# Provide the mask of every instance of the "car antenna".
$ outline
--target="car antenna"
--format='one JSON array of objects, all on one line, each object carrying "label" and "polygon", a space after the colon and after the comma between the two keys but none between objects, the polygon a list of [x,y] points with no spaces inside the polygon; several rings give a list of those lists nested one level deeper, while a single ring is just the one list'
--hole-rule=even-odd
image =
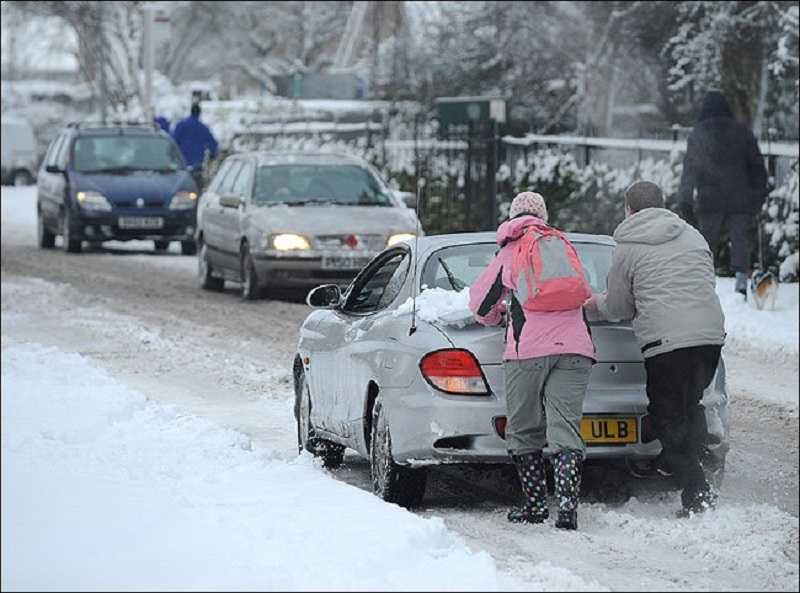
[{"label": "car antenna", "polygon": [[418,241],[421,230],[420,215],[422,196],[422,189],[425,185],[425,177],[420,177],[417,181],[417,198],[415,206],[416,216],[416,229],[414,245],[414,268],[412,278],[412,317],[411,326],[409,332],[409,336],[413,335],[416,331],[416,306],[417,284]]}]

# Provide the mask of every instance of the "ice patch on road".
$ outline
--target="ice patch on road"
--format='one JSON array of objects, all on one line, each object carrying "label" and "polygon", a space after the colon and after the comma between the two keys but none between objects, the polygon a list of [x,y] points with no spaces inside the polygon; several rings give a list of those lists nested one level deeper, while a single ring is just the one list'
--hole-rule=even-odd
[{"label": "ice patch on road", "polygon": [[249,438],[170,407],[155,404],[84,357],[49,347],[20,343],[4,335],[2,357],[2,589],[231,589],[422,590],[589,589],[593,586],[568,571],[545,565],[521,579],[499,572],[491,555],[472,551],[439,519],[424,519],[331,478],[308,454],[288,461],[275,460],[273,451],[254,449]]},{"label": "ice patch on road", "polygon": [[[459,327],[464,327],[476,322],[469,308],[469,287],[465,288],[460,291],[446,290],[438,287],[423,290],[416,298],[416,306],[417,316],[424,321]],[[412,299],[408,298],[403,304],[399,306],[393,314],[395,316],[410,314],[412,310]]]}]

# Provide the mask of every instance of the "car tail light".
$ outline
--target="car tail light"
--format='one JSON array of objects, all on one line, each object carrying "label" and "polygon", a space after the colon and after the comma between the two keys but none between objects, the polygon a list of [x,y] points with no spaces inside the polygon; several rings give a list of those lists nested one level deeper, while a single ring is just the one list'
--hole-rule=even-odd
[{"label": "car tail light", "polygon": [[493,418],[493,424],[496,432],[501,439],[505,440],[505,434],[507,423],[507,417],[503,416],[497,416]]},{"label": "car tail light", "polygon": [[488,395],[490,391],[477,360],[471,352],[461,349],[446,349],[429,353],[423,357],[420,363],[420,368],[423,376],[433,387],[446,393],[468,395]]}]

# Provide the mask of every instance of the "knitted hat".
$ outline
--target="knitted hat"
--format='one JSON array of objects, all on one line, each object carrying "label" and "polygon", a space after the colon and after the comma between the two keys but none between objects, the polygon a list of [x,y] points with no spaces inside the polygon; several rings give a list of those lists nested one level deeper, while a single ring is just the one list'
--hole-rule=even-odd
[{"label": "knitted hat", "polygon": [[509,218],[512,219],[522,214],[527,214],[535,216],[547,222],[548,218],[548,214],[544,199],[540,194],[532,192],[521,192],[512,201],[509,212]]}]

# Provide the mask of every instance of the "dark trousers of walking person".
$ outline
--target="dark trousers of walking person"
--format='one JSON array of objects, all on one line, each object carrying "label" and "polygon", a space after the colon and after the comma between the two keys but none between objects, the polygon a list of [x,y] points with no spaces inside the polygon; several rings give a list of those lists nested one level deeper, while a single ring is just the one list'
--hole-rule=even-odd
[{"label": "dark trousers of walking person", "polygon": [[735,272],[747,274],[750,269],[750,242],[751,226],[754,218],[754,214],[746,213],[731,214],[713,211],[705,212],[701,211],[699,215],[700,231],[711,249],[712,254],[716,254],[723,224],[727,227],[731,244],[730,267]]},{"label": "dark trousers of walking person", "polygon": [[698,512],[703,510],[703,504],[713,505],[716,495],[712,493],[700,464],[700,455],[708,436],[705,410],[701,402],[704,390],[712,382],[720,357],[721,345],[707,345],[679,349],[645,359],[647,377],[648,411],[651,417],[655,434],[661,442],[665,461],[671,470],[682,492],[681,498],[684,510]]}]

